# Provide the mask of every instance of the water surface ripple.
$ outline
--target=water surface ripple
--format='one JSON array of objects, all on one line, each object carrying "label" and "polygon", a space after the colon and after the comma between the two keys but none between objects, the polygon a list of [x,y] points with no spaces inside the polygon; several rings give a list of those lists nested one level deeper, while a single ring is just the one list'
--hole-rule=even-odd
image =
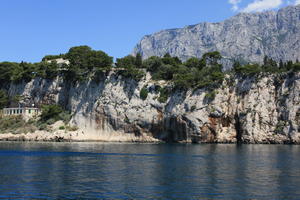
[{"label": "water surface ripple", "polygon": [[300,152],[300,146],[278,145],[236,145],[214,144],[192,145],[175,144],[171,145],[165,144],[123,144],[101,143],[34,143],[0,142],[0,199],[144,199],[259,199],[300,199],[300,162],[299,158]]}]

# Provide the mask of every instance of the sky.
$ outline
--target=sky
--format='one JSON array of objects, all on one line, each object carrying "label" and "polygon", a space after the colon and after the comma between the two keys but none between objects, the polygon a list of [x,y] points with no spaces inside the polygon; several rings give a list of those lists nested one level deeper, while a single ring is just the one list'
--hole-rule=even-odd
[{"label": "sky", "polygon": [[18,62],[22,61],[31,62],[39,62],[46,55],[54,55],[67,52],[70,47],[81,45],[87,45],[96,50],[100,50],[104,51],[115,58],[123,57],[131,53],[134,47],[144,35],[150,34],[165,29],[174,28],[178,28],[203,22],[217,22],[222,21],[240,12],[258,12],[268,10],[277,9],[290,4],[300,4],[300,0],[0,0],[0,22],[1,26],[0,35],[0,61],[11,61]]}]

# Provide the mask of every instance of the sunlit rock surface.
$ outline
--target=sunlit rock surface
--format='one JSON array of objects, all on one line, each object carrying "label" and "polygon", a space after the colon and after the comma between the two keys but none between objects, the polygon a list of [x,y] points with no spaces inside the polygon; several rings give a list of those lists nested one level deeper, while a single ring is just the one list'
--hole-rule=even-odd
[{"label": "sunlit rock surface", "polygon": [[168,52],[172,56],[176,56],[184,60],[193,56],[200,57],[205,53],[213,51],[220,51],[225,58],[223,62],[237,60],[248,62],[255,62],[262,63],[264,56],[268,56],[278,61],[282,59],[283,61],[300,59],[300,5],[296,6],[290,6],[282,9],[277,12],[270,11],[259,13],[241,13],[229,19],[219,23],[202,23],[182,28],[165,30],[143,37],[139,43],[135,47],[133,54],[141,53],[144,59],[153,56],[162,56]]},{"label": "sunlit rock surface", "polygon": [[[159,141],[178,142],[206,142],[233,143],[237,142],[250,143],[300,143],[300,73],[289,74],[280,76],[270,75],[265,77],[249,78],[237,77],[233,78],[227,77],[220,89],[216,90],[216,95],[214,99],[208,99],[206,91],[202,89],[194,91],[178,91],[171,94],[166,103],[161,103],[157,100],[159,93],[155,91],[155,85],[163,83],[153,81],[149,74],[139,82],[123,78],[114,72],[110,72],[107,76],[103,76],[99,82],[91,81],[78,84],[72,84],[65,82],[60,78],[52,80],[35,79],[28,83],[17,84],[10,84],[9,91],[9,96],[22,95],[26,103],[45,104],[57,103],[72,111],[73,115],[70,123],[79,127],[79,130],[71,134],[55,133],[51,135],[43,133],[48,138],[60,138],[70,140],[128,141],[147,142]],[[149,93],[146,100],[140,99],[140,89],[147,85]],[[44,139],[38,135],[27,135],[33,140],[37,137]],[[0,139],[6,138],[2,135]]]}]

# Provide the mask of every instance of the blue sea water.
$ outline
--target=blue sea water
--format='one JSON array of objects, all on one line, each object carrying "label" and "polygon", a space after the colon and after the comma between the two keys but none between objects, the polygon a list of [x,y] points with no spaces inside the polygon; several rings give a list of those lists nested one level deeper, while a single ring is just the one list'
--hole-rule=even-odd
[{"label": "blue sea water", "polygon": [[190,145],[180,144],[124,144],[102,143],[42,143],[0,142],[0,199],[185,199],[235,199],[240,200],[247,199],[300,199],[300,146],[292,145],[245,145],[211,144]]}]

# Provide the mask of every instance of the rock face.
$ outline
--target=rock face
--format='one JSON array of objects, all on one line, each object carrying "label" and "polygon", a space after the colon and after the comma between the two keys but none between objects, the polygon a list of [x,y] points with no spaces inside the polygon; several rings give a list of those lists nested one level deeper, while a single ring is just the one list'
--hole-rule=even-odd
[{"label": "rock face", "polygon": [[[152,81],[149,73],[140,83],[133,80],[124,79],[115,72],[111,72],[107,76],[103,76],[100,81],[90,81],[75,85],[64,82],[60,77],[54,80],[35,79],[28,83],[12,84],[8,88],[9,96],[22,95],[25,101],[38,104],[51,103],[58,103],[75,113],[70,123],[79,127],[79,131],[76,135],[83,140],[122,141],[159,141],[182,142],[219,142],[270,143],[300,143],[300,73],[285,75],[281,77],[270,76],[258,78],[233,78],[227,77],[221,88],[216,91],[215,99],[210,99],[205,90],[188,91],[186,92],[178,91],[171,94],[166,103],[159,103],[157,99],[159,95],[155,89],[155,85],[165,83]],[[146,100],[140,99],[140,90],[146,85],[149,92]]]},{"label": "rock face", "polygon": [[241,13],[229,19],[219,23],[202,23],[177,29],[164,30],[154,34],[145,36],[137,45],[134,50],[134,54],[139,53],[145,58],[152,56],[162,56],[167,53],[185,60],[190,57],[200,57],[205,53],[213,51],[220,51],[223,56],[229,60],[236,60],[261,63],[266,55],[278,61],[281,59],[285,61],[300,59],[300,5],[296,6],[290,6],[282,9],[277,12],[247,13]]}]

